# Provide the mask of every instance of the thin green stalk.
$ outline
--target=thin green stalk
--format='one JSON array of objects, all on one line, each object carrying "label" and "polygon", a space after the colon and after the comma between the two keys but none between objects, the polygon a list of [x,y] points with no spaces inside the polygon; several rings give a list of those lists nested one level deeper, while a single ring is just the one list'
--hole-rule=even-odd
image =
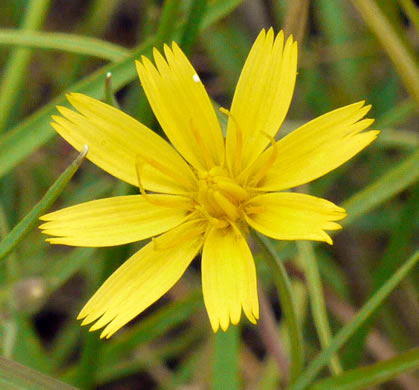
[{"label": "thin green stalk", "polygon": [[[24,76],[31,57],[31,50],[22,48],[16,48],[12,52],[4,70],[3,77],[0,86],[0,133],[5,129],[11,111],[15,104],[24,80]],[[50,4],[50,0],[31,0],[27,6],[21,29],[29,31],[37,29],[42,25]]]},{"label": "thin green stalk", "polygon": [[303,370],[304,362],[304,356],[303,339],[301,325],[298,320],[295,301],[290,280],[274,246],[268,238],[257,232],[252,232],[252,236],[258,244],[264,255],[264,259],[268,264],[272,273],[275,284],[278,291],[280,301],[286,323],[288,327],[290,338],[290,383],[293,383]]},{"label": "thin green stalk", "polygon": [[[177,23],[179,10],[181,2],[178,0],[165,0],[161,14],[160,23],[154,41],[154,47],[160,50],[162,49],[164,43],[173,37],[178,25]],[[137,108],[135,116],[140,119],[142,123],[150,127],[154,119],[154,118],[147,99],[144,93],[141,93],[137,100]],[[143,55],[152,54],[146,52]]]},{"label": "thin green stalk", "polygon": [[[395,378],[400,375],[409,371],[413,371],[419,367],[419,348],[413,348],[394,357],[371,365],[350,370],[337,377],[329,378],[320,381],[311,386],[309,390],[360,390],[372,386],[381,384]],[[406,385],[405,389],[417,389],[417,387],[407,387]]]},{"label": "thin green stalk", "polygon": [[411,54],[405,46],[404,42],[400,39],[385,15],[377,5],[374,0],[352,0],[354,4],[387,53],[394,64],[400,78],[409,92],[419,105],[419,69],[416,60]]},{"label": "thin green stalk", "polygon": [[[304,271],[311,304],[311,308],[315,325],[322,349],[326,349],[329,345],[332,337],[329,323],[320,275],[313,248],[311,242],[297,242],[299,254],[304,266]],[[340,374],[342,372],[342,368],[338,356],[334,355],[331,359],[329,365],[331,372],[336,375]]]},{"label": "thin green stalk", "polygon": [[167,38],[171,37],[176,30],[177,26],[178,15],[181,3],[181,1],[177,0],[165,0],[161,14],[158,30],[156,34],[155,46],[160,50]]},{"label": "thin green stalk", "polygon": [[33,31],[23,31],[15,29],[0,29],[0,46],[11,46],[49,50],[57,50],[75,54],[91,56],[111,61],[119,61],[130,54],[129,50],[121,46],[102,40],[95,38],[73,34],[53,32]]},{"label": "thin green stalk", "polygon": [[212,370],[213,375],[212,390],[236,390],[240,388],[239,377],[239,357],[240,335],[239,328],[234,326],[229,328],[227,332],[218,331],[215,335],[215,351]]},{"label": "thin green stalk", "polygon": [[342,206],[347,210],[348,216],[340,223],[344,226],[348,226],[355,220],[373,209],[401,191],[407,188],[418,180],[419,176],[419,150],[409,156],[403,161],[384,175],[379,179],[354,195],[344,202]]},{"label": "thin green stalk", "polygon": [[207,0],[197,0],[191,3],[189,12],[188,16],[182,35],[181,42],[181,46],[184,52],[189,55],[194,44],[199,34],[200,30],[200,25],[202,21],[206,11],[207,7]]},{"label": "thin green stalk", "polygon": [[34,207],[12,230],[0,243],[0,260],[9,254],[18,244],[34,227],[38,222],[38,218],[45,213],[61,193],[72,177],[76,172],[80,166],[88,152],[88,148],[86,146],[72,163],[60,176],[49,189],[40,201]]},{"label": "thin green stalk", "polygon": [[[386,112],[379,118],[375,124],[376,128],[382,129],[386,127],[394,127],[398,126],[405,121],[415,115],[417,108],[415,102],[410,98],[409,98],[402,101],[396,105]],[[382,137],[380,136],[378,140]]]},{"label": "thin green stalk", "polygon": [[17,390],[29,389],[34,390],[54,390],[58,389],[65,390],[77,390],[77,389],[31,368],[22,365],[16,362],[0,357],[0,387],[4,389]]},{"label": "thin green stalk", "polygon": [[[13,282],[18,281],[19,272],[17,260],[15,253],[12,253],[6,260],[5,267],[1,267],[0,272],[0,279],[3,283],[7,292],[7,297],[8,299],[6,303],[8,313],[4,316],[7,317],[2,321],[3,331],[1,351],[3,356],[7,358],[12,358],[15,347],[17,331],[17,324],[12,315],[16,309],[15,300],[11,293],[13,290]],[[9,227],[4,209],[0,203],[0,239],[2,239],[9,234]]]},{"label": "thin green stalk", "polygon": [[403,279],[414,267],[417,263],[419,259],[419,250],[417,250],[392,276],[367,302],[356,315],[353,320],[341,329],[332,340],[328,348],[319,353],[315,359],[306,367],[303,373],[288,390],[302,390],[307,388],[312,382],[320,371],[328,362],[333,354],[335,354],[361,326],[365,323]]},{"label": "thin green stalk", "polygon": [[120,107],[113,92],[112,85],[112,73],[108,72],[105,77],[105,83],[104,87],[105,89],[105,99],[104,99],[106,103],[116,108],[120,109]]}]

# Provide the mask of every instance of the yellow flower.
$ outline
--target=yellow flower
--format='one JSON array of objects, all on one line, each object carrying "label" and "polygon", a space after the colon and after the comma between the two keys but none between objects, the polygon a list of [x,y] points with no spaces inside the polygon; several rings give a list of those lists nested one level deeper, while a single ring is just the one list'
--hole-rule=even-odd
[{"label": "yellow flower", "polygon": [[311,181],[338,167],[363,149],[377,137],[378,131],[361,132],[372,123],[373,119],[363,119],[371,107],[361,102],[340,108],[311,121],[277,142],[274,138],[288,112],[295,84],[297,63],[297,45],[290,36],[285,43],[283,31],[275,36],[271,28],[267,33],[262,30],[253,46],[242,71],[230,110],[222,110],[228,117],[227,133],[224,137],[209,97],[195,70],[176,43],[164,47],[164,56],[154,49],[154,66],[145,56],[136,65],[143,88],[159,123],[173,146],[142,124],[115,108],[81,94],[69,94],[68,99],[78,112],[58,106],[61,116],[53,116],[55,130],[78,150],[89,144],[88,159],[115,177],[140,188],[141,194],[97,200],[66,208],[43,216],[42,232],[56,237],[46,239],[49,243],[89,247],[106,247],[157,237],[127,260],[101,287],[83,308],[78,318],[84,319],[82,325],[94,322],[91,331],[104,327],[101,337],[109,337],[157,300],[177,282],[193,259],[202,251],[202,283],[205,306],[214,332],[239,322],[242,310],[251,322],[255,323],[259,315],[256,275],[254,261],[246,240],[249,226],[269,237],[280,240],[317,240],[333,244],[325,230],[337,230],[341,226],[335,222],[345,217],[345,210],[326,200],[300,193],[282,191]]}]

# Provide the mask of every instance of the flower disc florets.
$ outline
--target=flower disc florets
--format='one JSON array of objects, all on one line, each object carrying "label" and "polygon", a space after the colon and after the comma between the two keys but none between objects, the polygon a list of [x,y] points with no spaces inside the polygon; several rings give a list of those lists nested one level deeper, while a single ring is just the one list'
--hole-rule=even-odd
[{"label": "flower disc florets", "polygon": [[237,183],[229,174],[226,169],[216,166],[207,171],[198,173],[198,192],[195,200],[197,209],[211,221],[218,220],[218,224],[222,225],[226,225],[230,222],[235,222],[243,219],[243,205],[249,198],[248,192]]}]

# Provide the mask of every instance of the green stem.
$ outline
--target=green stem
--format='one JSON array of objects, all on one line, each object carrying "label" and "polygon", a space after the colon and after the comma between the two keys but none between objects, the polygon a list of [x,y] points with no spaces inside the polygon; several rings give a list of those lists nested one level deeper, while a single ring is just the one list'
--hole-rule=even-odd
[{"label": "green stem", "polygon": [[351,322],[342,328],[332,340],[328,348],[322,351],[308,366],[301,375],[290,388],[289,390],[302,390],[307,388],[317,375],[330,359],[332,355],[336,353],[348,340],[370,317],[403,279],[413,268],[419,260],[419,250],[417,250],[392,276],[367,302],[356,315]]},{"label": "green stem", "polygon": [[[321,280],[319,270],[317,265],[313,248],[310,242],[297,242],[297,245],[300,256],[304,266],[304,271],[311,304],[311,308],[315,325],[322,349],[328,348],[331,338],[331,334]],[[331,372],[336,375],[342,373],[342,368],[337,355],[334,355],[331,359],[329,365]]]},{"label": "green stem", "polygon": [[49,189],[44,196],[34,207],[13,229],[0,243],[0,260],[9,254],[17,245],[34,227],[38,222],[38,218],[44,214],[54,202],[64,189],[67,184],[80,166],[87,154],[88,149],[86,146],[69,167],[65,170]]},{"label": "green stem", "polygon": [[404,42],[399,38],[389,22],[381,10],[373,0],[352,0],[354,4],[376,37],[380,42],[394,64],[399,75],[406,88],[419,105],[419,70],[415,59],[405,46]]},{"label": "green stem", "polygon": [[252,236],[258,244],[264,254],[264,258],[270,267],[275,284],[277,288],[284,317],[289,330],[290,340],[290,384],[302,373],[304,363],[304,356],[303,339],[301,326],[298,320],[295,301],[290,280],[273,244],[268,238],[257,232],[252,232]]},{"label": "green stem", "polygon": [[[3,77],[0,86],[0,132],[2,132],[7,125],[8,118],[12,109],[15,105],[17,97],[24,80],[24,76],[31,57],[31,51],[23,48],[16,48],[12,52],[4,70]],[[50,0],[31,0],[26,10],[21,29],[26,31],[37,29],[42,24],[49,7]]]},{"label": "green stem", "polygon": [[179,10],[181,3],[179,0],[165,0],[162,11],[158,30],[156,34],[155,47],[160,49],[165,41],[169,38],[173,36],[173,34],[176,30]]},{"label": "green stem", "polygon": [[74,34],[53,32],[27,31],[23,31],[15,29],[0,29],[0,46],[12,46],[23,47],[33,49],[54,50],[95,57],[111,61],[119,61],[130,54],[129,50],[123,47],[100,39]]},{"label": "green stem", "polygon": [[183,32],[181,40],[181,46],[184,52],[189,55],[194,44],[199,34],[200,30],[200,25],[202,21],[206,11],[207,7],[207,0],[197,0],[192,2],[186,23]]}]

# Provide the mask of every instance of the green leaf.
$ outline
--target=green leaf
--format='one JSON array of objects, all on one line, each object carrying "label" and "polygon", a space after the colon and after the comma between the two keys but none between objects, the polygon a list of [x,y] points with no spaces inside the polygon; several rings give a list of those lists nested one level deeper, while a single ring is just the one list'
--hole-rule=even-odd
[{"label": "green leaf", "polygon": [[215,350],[212,371],[213,377],[212,390],[237,390],[240,388],[239,377],[239,353],[240,337],[239,328],[235,326],[231,326],[226,332],[218,331],[215,335]]},{"label": "green leaf", "polygon": [[276,286],[284,315],[285,320],[289,330],[291,363],[290,370],[290,384],[299,376],[303,369],[304,363],[304,350],[301,326],[298,320],[294,295],[292,289],[291,283],[287,274],[284,266],[278,255],[275,245],[268,238],[257,232],[252,232],[252,236],[258,244],[264,255],[264,260],[268,263],[274,282]]},{"label": "green leaf", "polygon": [[129,50],[121,46],[95,38],[73,34],[53,32],[45,32],[25,31],[14,29],[0,29],[0,46],[14,46],[34,49],[55,50],[90,56],[112,61],[119,61],[130,54]]},{"label": "green leaf", "polygon": [[[296,243],[303,264],[311,306],[314,322],[322,348],[325,349],[330,344],[331,334],[323,291],[319,270],[313,248],[312,244],[309,242],[301,241]],[[337,355],[333,355],[329,364],[330,369],[334,374],[338,374],[342,372],[342,368]]]},{"label": "green leaf", "polygon": [[332,378],[328,378],[315,383],[308,389],[312,390],[360,390],[365,388],[383,383],[392,379],[403,373],[419,368],[419,348],[414,348],[393,358],[365,367],[349,370],[338,376]]},{"label": "green leaf", "polygon": [[[23,48],[16,48],[12,52],[6,65],[2,76],[0,88],[0,134],[7,125],[7,122],[12,109],[14,106],[24,81],[25,74],[31,58],[31,51]],[[48,11],[50,0],[31,0],[25,8],[25,12],[21,28],[24,30],[31,30],[39,28],[42,24]]]},{"label": "green leaf", "polygon": [[352,0],[352,1],[365,21],[385,50],[393,63],[396,70],[405,87],[415,100],[419,104],[419,69],[417,65],[417,61],[406,46],[406,42],[400,38],[388,19],[374,0]]},{"label": "green leaf", "polygon": [[13,361],[0,357],[0,387],[4,389],[15,390],[58,390],[56,389],[65,390],[76,390],[76,388],[59,381],[55,379],[30,368]]},{"label": "green leaf", "polygon": [[290,390],[302,390],[306,388],[320,371],[328,362],[333,354],[337,352],[345,343],[374,313],[388,296],[397,286],[403,279],[413,268],[419,260],[419,250],[417,250],[386,282],[367,302],[359,311],[349,324],[343,327],[332,340],[328,348],[322,351],[306,368],[303,373],[290,388]]},{"label": "green leaf", "polygon": [[182,35],[181,42],[181,46],[184,52],[189,55],[194,44],[199,34],[199,29],[207,8],[207,0],[195,0],[190,4],[190,8],[188,16]]},{"label": "green leaf", "polygon": [[61,175],[49,189],[42,199],[34,207],[12,230],[0,243],[0,260],[9,254],[16,246],[36,225],[40,216],[44,214],[51,206],[64,189],[67,184],[76,172],[80,166],[87,154],[88,148],[86,147],[65,171]]},{"label": "green leaf", "polygon": [[379,179],[359,192],[343,203],[343,207],[347,210],[348,216],[340,223],[345,227],[355,220],[405,189],[418,180],[419,176],[419,149],[403,161],[401,163]]}]

